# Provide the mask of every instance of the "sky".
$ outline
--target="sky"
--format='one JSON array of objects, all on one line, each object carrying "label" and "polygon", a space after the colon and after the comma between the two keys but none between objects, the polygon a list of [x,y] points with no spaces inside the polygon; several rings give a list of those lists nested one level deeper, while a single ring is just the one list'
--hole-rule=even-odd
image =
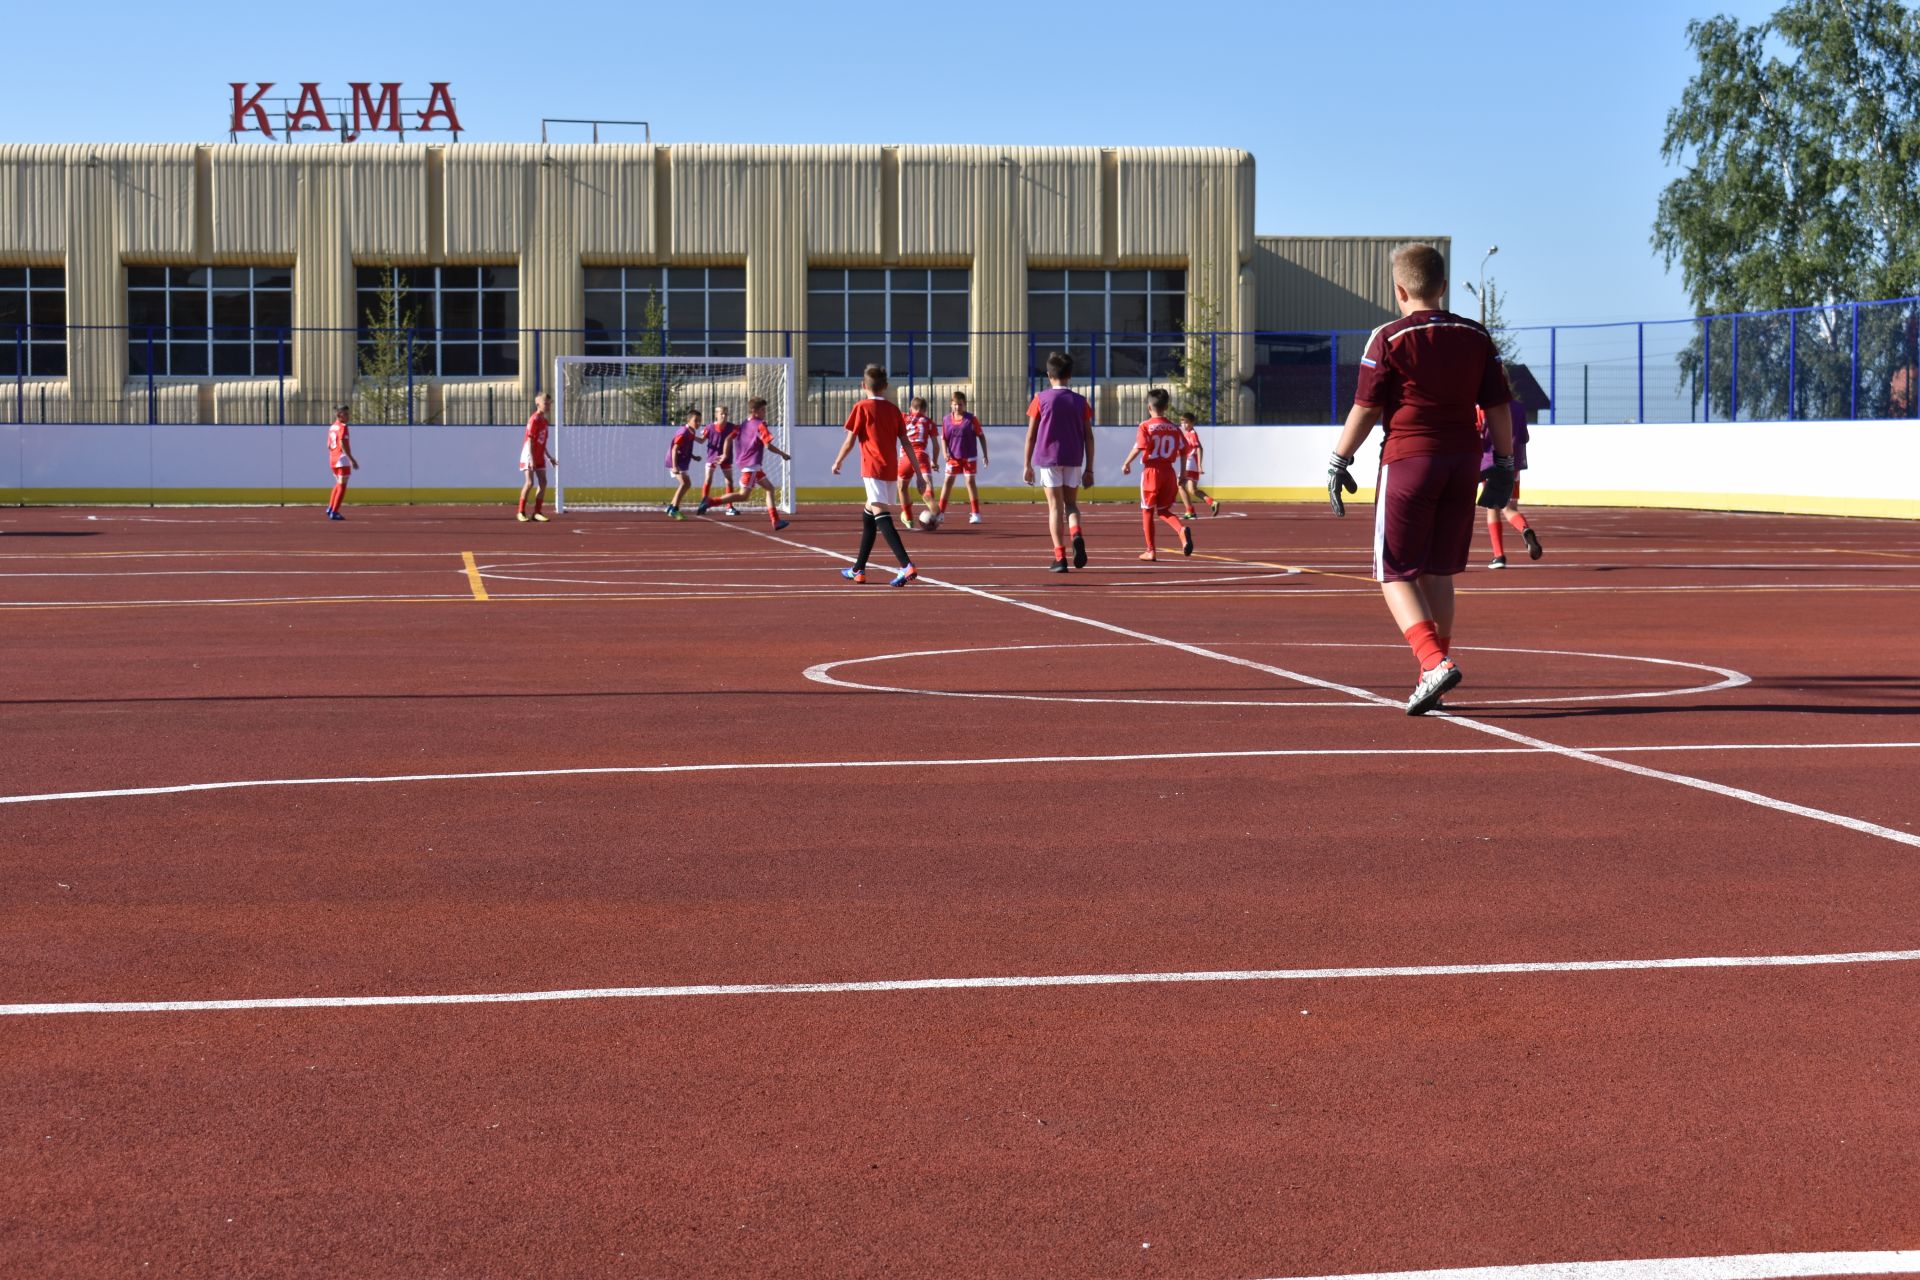
[{"label": "sky", "polygon": [[225,141],[231,81],[318,82],[331,98],[351,80],[399,81],[423,97],[429,80],[450,82],[469,141],[537,141],[542,116],[649,120],[656,142],[816,142],[1234,146],[1255,155],[1260,234],[1453,236],[1456,277],[1475,280],[1487,246],[1501,249],[1488,265],[1513,325],[1667,318],[1691,313],[1683,286],[1648,246],[1659,191],[1676,173],[1659,156],[1664,120],[1695,67],[1684,38],[1687,21],[1722,11],[1755,23],[1774,7],[1745,0],[1616,0],[1605,6],[1499,0],[1371,0],[1365,4],[1193,0],[1039,5],[1001,0],[875,6],[782,0],[536,4],[487,1],[328,5],[204,2],[177,8],[77,1],[10,6],[6,33],[13,48],[58,52],[14,62],[0,82],[0,141]]}]

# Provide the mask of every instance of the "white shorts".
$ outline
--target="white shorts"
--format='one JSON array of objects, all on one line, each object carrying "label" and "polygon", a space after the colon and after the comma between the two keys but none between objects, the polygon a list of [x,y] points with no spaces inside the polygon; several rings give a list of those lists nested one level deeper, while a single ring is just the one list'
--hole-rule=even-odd
[{"label": "white shorts", "polygon": [[1086,469],[1085,463],[1069,466],[1036,468],[1037,483],[1044,488],[1081,488]]},{"label": "white shorts", "polygon": [[891,479],[878,479],[862,476],[866,503],[890,506],[897,505],[897,482]]}]

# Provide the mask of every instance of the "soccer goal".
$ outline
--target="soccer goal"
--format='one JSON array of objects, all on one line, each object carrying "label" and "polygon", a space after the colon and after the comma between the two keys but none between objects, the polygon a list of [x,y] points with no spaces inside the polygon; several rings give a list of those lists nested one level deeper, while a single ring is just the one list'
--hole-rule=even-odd
[{"label": "soccer goal", "polygon": [[[791,454],[797,392],[792,357],[564,356],[555,360],[552,450],[556,457],[554,492],[556,510],[639,510],[658,507],[673,485],[666,459],[673,435],[692,411],[700,412],[703,425],[712,423],[717,406],[726,406],[732,423],[745,422],[753,399],[766,401],[763,417],[776,446]],[[795,494],[792,468],[769,449],[765,455],[766,471],[777,489],[781,508],[792,511]],[[705,445],[696,446],[690,472],[696,486],[701,478]]]}]

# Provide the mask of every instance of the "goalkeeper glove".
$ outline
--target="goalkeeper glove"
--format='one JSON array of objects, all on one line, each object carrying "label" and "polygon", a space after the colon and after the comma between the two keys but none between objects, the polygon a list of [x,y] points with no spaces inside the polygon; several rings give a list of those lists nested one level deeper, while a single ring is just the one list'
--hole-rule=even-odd
[{"label": "goalkeeper glove", "polygon": [[1332,511],[1335,516],[1344,516],[1345,512],[1342,491],[1349,494],[1356,493],[1358,487],[1348,471],[1355,459],[1335,452],[1330,456],[1327,488]]},{"label": "goalkeeper glove", "polygon": [[1504,508],[1511,500],[1517,475],[1514,458],[1509,455],[1495,455],[1493,467],[1482,474],[1483,486],[1477,505],[1496,511]]}]

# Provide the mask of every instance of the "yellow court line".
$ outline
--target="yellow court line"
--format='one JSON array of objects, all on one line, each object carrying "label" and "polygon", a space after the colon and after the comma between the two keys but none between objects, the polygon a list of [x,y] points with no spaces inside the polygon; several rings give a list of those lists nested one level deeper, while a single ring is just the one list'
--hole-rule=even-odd
[{"label": "yellow court line", "polygon": [[475,600],[485,602],[489,598],[472,551],[461,551],[465,573]]}]

